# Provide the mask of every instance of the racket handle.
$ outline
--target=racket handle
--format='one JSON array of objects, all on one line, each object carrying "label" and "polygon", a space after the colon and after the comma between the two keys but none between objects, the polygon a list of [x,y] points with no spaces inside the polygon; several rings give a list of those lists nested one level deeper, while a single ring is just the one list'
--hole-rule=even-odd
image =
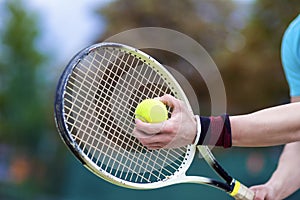
[{"label": "racket handle", "polygon": [[244,185],[237,181],[236,182],[235,184],[236,186],[234,190],[231,194],[231,196],[232,196],[237,200],[253,200],[255,195],[254,196],[254,192]]}]

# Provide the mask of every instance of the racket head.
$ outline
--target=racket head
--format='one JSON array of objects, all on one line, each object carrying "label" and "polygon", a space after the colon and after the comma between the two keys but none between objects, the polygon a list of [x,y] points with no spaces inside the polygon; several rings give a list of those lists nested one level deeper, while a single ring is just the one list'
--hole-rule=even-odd
[{"label": "racket head", "polygon": [[[173,149],[148,150],[131,134],[134,128],[134,110],[138,103],[145,99],[169,94],[181,100],[191,109],[188,100],[180,86],[170,73],[157,61],[153,58],[139,50],[125,45],[114,43],[99,43],[86,48],[79,52],[69,63],[62,74],[57,87],[55,102],[55,121],[61,137],[65,143],[82,164],[98,176],[108,181],[121,186],[138,189],[151,189],[174,184],[174,180],[186,172],[193,160],[196,149],[194,145]],[[172,111],[169,107],[169,116]]]}]

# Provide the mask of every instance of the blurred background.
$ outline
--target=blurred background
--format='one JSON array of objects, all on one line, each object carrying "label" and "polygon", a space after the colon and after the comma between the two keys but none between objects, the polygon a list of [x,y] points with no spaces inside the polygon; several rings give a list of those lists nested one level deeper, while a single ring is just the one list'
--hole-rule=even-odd
[{"label": "blurred background", "polygon": [[[300,9],[300,2],[296,0],[285,1],[279,0],[153,0],[87,0],[83,1],[59,0],[46,1],[38,0],[0,0],[0,176],[0,199],[9,200],[29,199],[62,200],[101,199],[105,200],[120,199],[181,199],[231,199],[226,194],[210,187],[192,184],[178,185],[151,191],[136,191],[117,187],[98,178],[83,167],[71,154],[62,142],[56,129],[53,117],[53,105],[57,81],[65,66],[74,54],[83,48],[93,43],[100,42],[113,35],[132,28],[153,26],[169,28],[183,33],[198,41],[209,53],[219,68],[224,81],[227,97],[227,109],[229,114],[241,114],[272,106],[289,102],[289,92],[280,61],[280,47],[282,35],[289,23],[297,16]],[[216,156],[229,172],[247,185],[261,184],[268,180],[276,166],[282,146],[263,148],[233,148],[229,150],[214,150]],[[152,51],[153,55],[164,63],[177,69],[184,74],[197,93],[202,115],[209,115],[210,101],[206,87],[202,80],[195,77],[189,71],[186,64],[177,57],[167,52]],[[193,174],[215,176],[199,158],[188,173]],[[300,199],[300,191],[287,199]],[[229,162],[235,160],[234,165]]]}]

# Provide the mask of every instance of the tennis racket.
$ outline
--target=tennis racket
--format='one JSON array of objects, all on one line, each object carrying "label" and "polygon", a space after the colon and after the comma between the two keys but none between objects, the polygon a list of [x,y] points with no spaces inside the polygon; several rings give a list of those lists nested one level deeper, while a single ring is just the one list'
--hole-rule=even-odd
[{"label": "tennis racket", "polygon": [[[143,99],[152,98],[169,94],[183,101],[191,109],[188,100],[180,86],[169,72],[157,61],[139,50],[125,45],[114,43],[100,43],[81,50],[69,63],[62,74],[57,87],[55,103],[55,120],[62,139],[75,156],[79,159],[84,166],[103,179],[117,185],[134,189],[153,189],[181,183],[195,183],[213,186],[226,192],[236,199],[247,200],[252,200],[254,196],[253,192],[229,175],[216,160],[207,146],[189,145],[181,148],[169,149],[149,150],[142,145],[132,134],[135,124],[134,112],[136,107]],[[186,176],[186,172],[193,161],[197,148],[206,161],[223,180],[221,181],[199,176]]]}]

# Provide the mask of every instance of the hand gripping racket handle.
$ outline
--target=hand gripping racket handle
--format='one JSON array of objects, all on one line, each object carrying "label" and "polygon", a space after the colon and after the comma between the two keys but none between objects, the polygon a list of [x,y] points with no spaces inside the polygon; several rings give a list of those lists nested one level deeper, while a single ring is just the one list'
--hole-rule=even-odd
[{"label": "hand gripping racket handle", "polygon": [[254,198],[254,192],[239,182],[237,181],[235,181],[235,185],[234,190],[229,194],[232,196],[237,200],[253,200]]}]

